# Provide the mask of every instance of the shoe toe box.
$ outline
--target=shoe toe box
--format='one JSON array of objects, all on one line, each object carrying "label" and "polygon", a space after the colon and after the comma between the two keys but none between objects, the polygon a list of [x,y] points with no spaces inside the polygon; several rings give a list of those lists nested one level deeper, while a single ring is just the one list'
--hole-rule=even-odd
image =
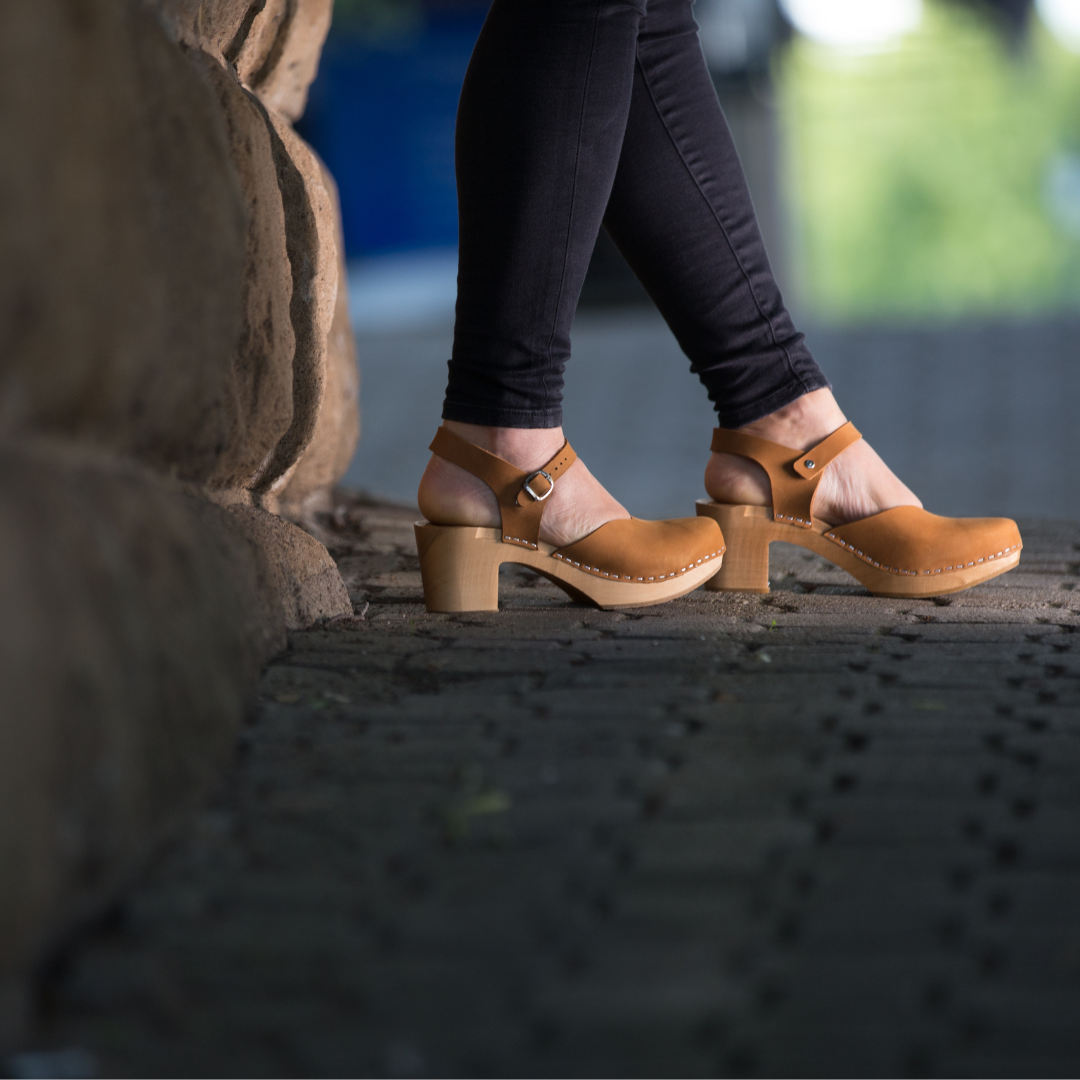
[{"label": "shoe toe box", "polygon": [[613,578],[641,582],[665,580],[719,559],[724,551],[723,536],[717,523],[711,519],[698,517],[655,521],[632,519],[609,522],[582,539],[557,551],[556,556],[578,567]]},{"label": "shoe toe box", "polygon": [[828,530],[825,535],[873,564],[910,573],[939,573],[965,569],[1012,555],[1023,546],[1015,521],[1003,518],[952,518],[936,515],[915,507],[897,507],[865,519]]}]

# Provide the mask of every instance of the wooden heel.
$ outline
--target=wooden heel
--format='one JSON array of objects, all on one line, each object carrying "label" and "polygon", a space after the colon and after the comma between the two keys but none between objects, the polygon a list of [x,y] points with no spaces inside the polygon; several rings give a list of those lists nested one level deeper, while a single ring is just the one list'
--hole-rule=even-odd
[{"label": "wooden heel", "polygon": [[428,612],[451,613],[473,611],[498,611],[499,569],[504,551],[499,529],[456,526],[438,526],[419,521],[414,527],[426,605]]},{"label": "wooden heel", "polygon": [[745,505],[723,505],[700,499],[697,503],[697,515],[710,517],[717,521],[722,530],[727,548],[721,568],[704,586],[711,591],[735,591],[761,593],[769,593],[769,541],[774,538],[775,529],[770,508]]}]

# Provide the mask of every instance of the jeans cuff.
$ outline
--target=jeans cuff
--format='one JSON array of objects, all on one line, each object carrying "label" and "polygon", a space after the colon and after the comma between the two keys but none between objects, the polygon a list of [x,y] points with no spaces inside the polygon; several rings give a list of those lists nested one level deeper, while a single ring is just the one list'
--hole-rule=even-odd
[{"label": "jeans cuff", "polygon": [[484,426],[529,429],[544,429],[560,427],[563,419],[561,408],[538,411],[466,405],[447,401],[444,405],[441,419]]},{"label": "jeans cuff", "polygon": [[717,402],[716,409],[720,428],[729,429],[738,428],[757,420],[789,404],[811,392],[821,389],[831,389],[831,385],[822,373],[816,372],[802,379],[790,383],[755,402],[728,410]]}]

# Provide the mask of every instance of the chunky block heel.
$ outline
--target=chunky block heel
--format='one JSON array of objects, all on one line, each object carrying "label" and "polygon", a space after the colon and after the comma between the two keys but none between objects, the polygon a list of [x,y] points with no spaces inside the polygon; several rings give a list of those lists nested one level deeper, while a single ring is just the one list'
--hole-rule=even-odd
[{"label": "chunky block heel", "polygon": [[722,528],[729,549],[722,568],[706,585],[711,590],[768,593],[769,543],[781,540],[814,551],[850,574],[876,596],[903,598],[932,597],[962,590],[999,576],[1018,565],[1023,544],[1015,522],[1008,519],[957,519],[941,517],[914,506],[899,506],[841,526],[832,526],[813,516],[812,504],[819,481],[829,463],[861,436],[849,422],[812,449],[801,451],[739,432],[719,429],[713,433],[712,451],[742,456],[759,464],[769,476],[773,505],[768,507],[697,501],[697,514],[715,520]]},{"label": "chunky block heel", "polygon": [[[577,602],[588,602],[602,608],[626,608],[653,605],[683,596],[705,583],[722,562],[722,551],[703,552],[684,569],[649,580],[646,574],[636,580],[586,564],[566,556],[576,545],[559,550],[538,540],[535,550],[503,542],[500,529],[434,525],[423,520],[414,525],[427,610],[434,613],[454,613],[498,610],[499,567],[507,562],[528,566],[547,578]],[[638,522],[643,525],[658,525],[664,523]]]},{"label": "chunky block heel", "polygon": [[432,612],[497,611],[499,566],[506,561],[529,566],[556,584],[576,601],[584,600],[604,608],[649,606],[682,596],[704,583],[721,564],[724,548],[722,533],[714,521],[692,518],[653,522],[636,519],[610,521],[579,541],[557,548],[538,539],[544,504],[558,480],[577,458],[568,443],[543,468],[527,474],[440,426],[430,450],[481,479],[491,488],[500,505],[501,529],[416,522],[415,533],[427,608]]},{"label": "chunky block heel", "polygon": [[498,588],[501,542],[500,531],[496,529],[432,525],[428,523],[417,523],[414,527],[426,605],[430,612],[494,611],[498,609]]},{"label": "chunky block heel", "polygon": [[717,521],[724,535],[727,548],[720,570],[706,582],[705,588],[710,591],[736,591],[758,593],[769,593],[769,545],[774,529],[771,512],[768,508],[745,505],[728,506],[699,499],[696,512]]}]

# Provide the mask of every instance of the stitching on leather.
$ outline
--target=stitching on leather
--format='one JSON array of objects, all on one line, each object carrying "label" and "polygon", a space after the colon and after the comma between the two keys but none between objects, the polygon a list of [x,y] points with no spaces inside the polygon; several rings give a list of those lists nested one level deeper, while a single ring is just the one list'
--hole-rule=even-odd
[{"label": "stitching on leather", "polygon": [[960,563],[930,570],[911,570],[886,566],[874,560],[870,556],[859,550],[853,545],[839,538],[833,533],[826,533],[824,536],[869,564],[882,571],[905,576],[919,576],[966,569],[1003,557],[1021,548],[1022,544],[1018,543],[992,554],[964,563]]},{"label": "stitching on leather", "polygon": [[615,580],[645,582],[662,581],[677,577],[718,556],[723,555],[726,551],[726,545],[721,548],[676,571],[663,575],[658,575],[646,577],[642,576],[633,577],[629,575],[621,575],[617,573],[610,573],[599,568],[576,562],[557,552],[553,553],[553,557],[568,564],[599,576]]}]

